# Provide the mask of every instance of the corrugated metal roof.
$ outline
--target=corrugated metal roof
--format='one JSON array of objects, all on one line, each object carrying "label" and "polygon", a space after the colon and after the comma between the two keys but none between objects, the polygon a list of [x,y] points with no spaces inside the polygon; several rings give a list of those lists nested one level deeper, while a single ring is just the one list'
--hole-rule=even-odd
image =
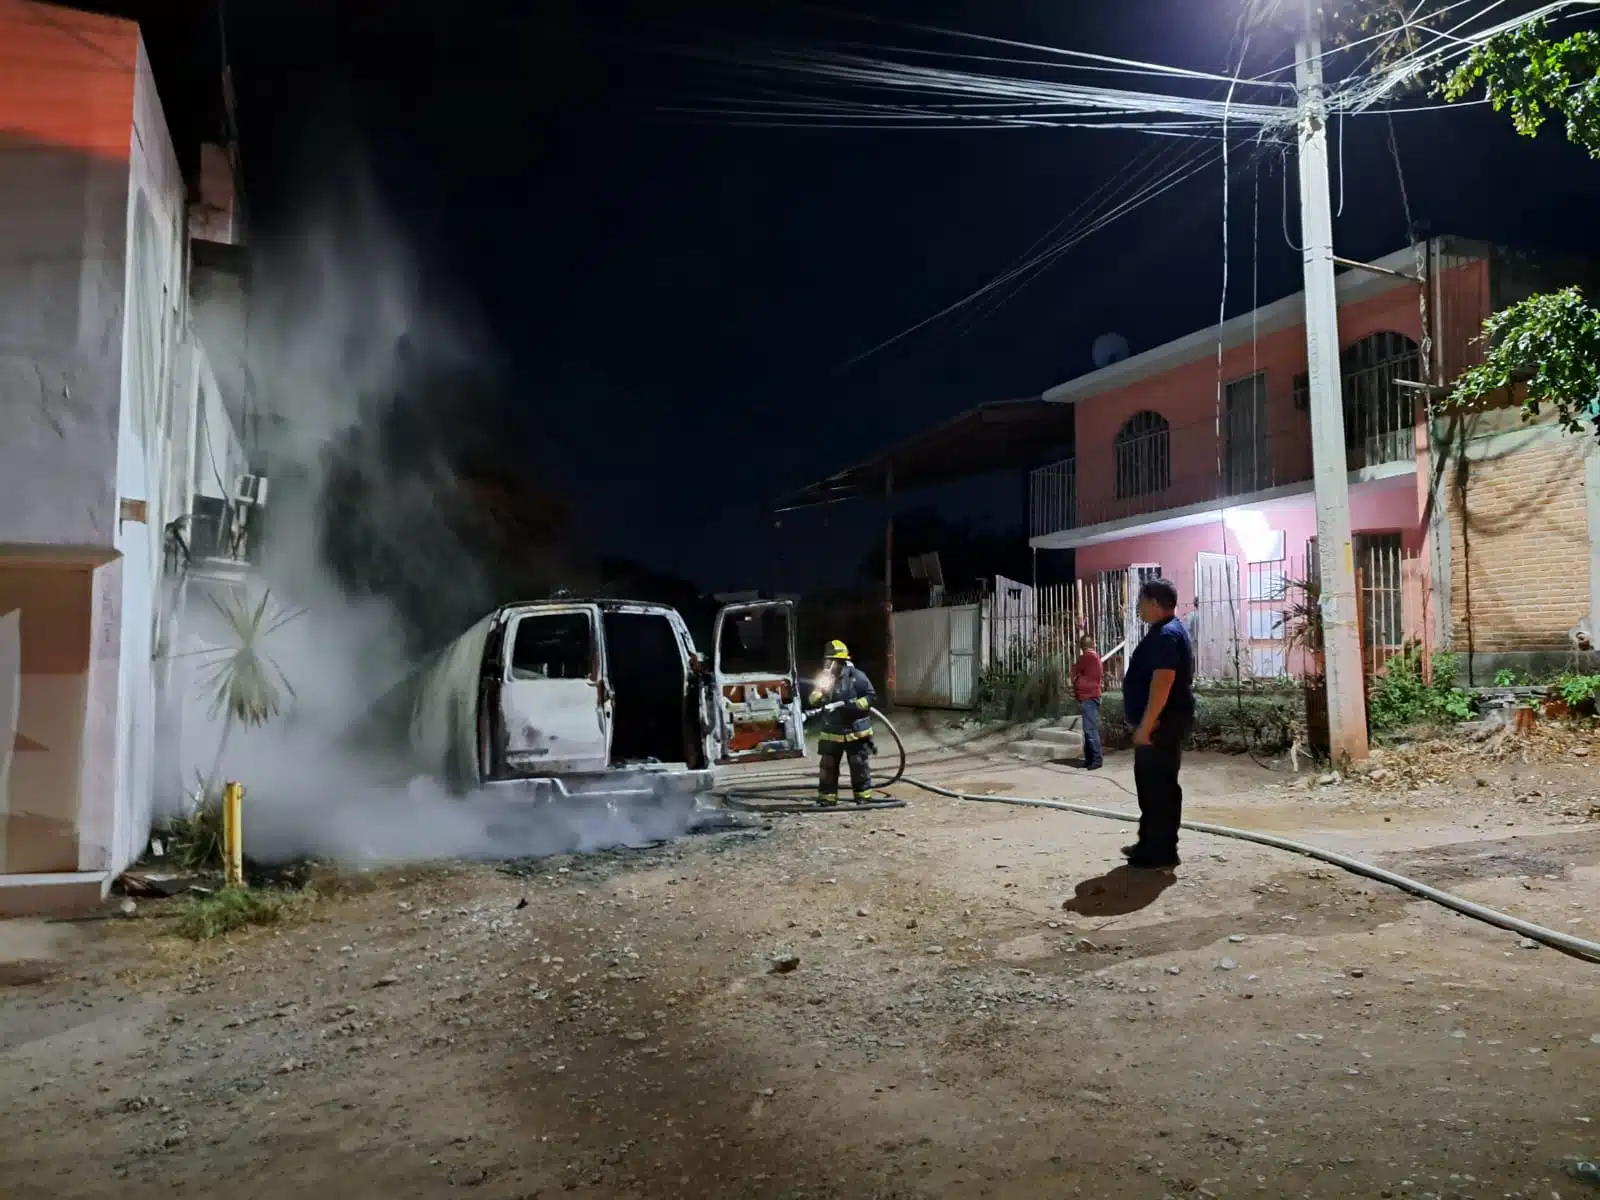
[{"label": "corrugated metal roof", "polygon": [[1074,419],[1073,406],[1032,398],[982,404],[943,424],[900,443],[867,460],[782,497],[773,507],[780,512],[884,493],[892,470],[894,490],[911,489],[997,471],[1021,469],[1035,465],[1049,448],[1069,446],[1073,439]]}]

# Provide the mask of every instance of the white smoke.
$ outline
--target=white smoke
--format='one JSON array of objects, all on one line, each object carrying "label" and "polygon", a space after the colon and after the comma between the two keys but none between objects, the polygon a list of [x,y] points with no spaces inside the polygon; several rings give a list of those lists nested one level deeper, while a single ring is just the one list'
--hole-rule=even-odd
[{"label": "white smoke", "polygon": [[[507,598],[487,595],[483,574],[463,552],[441,553],[438,512],[454,493],[456,480],[444,455],[411,445],[404,473],[393,470],[387,441],[372,434],[394,395],[418,383],[420,371],[482,370],[485,352],[464,321],[423,294],[413,260],[367,190],[354,187],[346,199],[305,222],[301,234],[269,252],[253,283],[248,356],[260,407],[282,418],[270,433],[269,526],[264,562],[248,584],[252,601],[270,588],[272,612],[284,618],[262,647],[293,691],[282,714],[261,727],[232,729],[219,763],[221,777],[245,784],[245,854],[265,862],[304,856],[369,861],[507,857],[638,843],[683,833],[690,806],[663,802],[622,809],[580,802],[506,810],[497,800],[454,796],[430,778],[397,787],[341,743],[343,732],[410,668],[405,627],[388,600],[347,594],[322,560],[322,506],[333,447],[368,480],[377,507],[362,514],[380,530],[386,547],[408,549],[397,567],[412,585],[454,600],[483,592],[477,615]],[[228,645],[226,626],[202,587],[191,581],[185,639],[193,662],[184,694],[183,747],[188,784],[211,773],[223,729],[199,693],[208,658],[192,654],[197,644]]]}]

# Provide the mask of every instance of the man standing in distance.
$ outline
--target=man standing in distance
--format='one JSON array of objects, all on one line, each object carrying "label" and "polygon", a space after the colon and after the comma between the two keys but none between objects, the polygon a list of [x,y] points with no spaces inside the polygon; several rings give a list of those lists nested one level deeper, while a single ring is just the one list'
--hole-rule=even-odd
[{"label": "man standing in distance", "polygon": [[1103,686],[1103,665],[1091,636],[1085,635],[1079,639],[1080,655],[1073,668],[1071,679],[1075,698],[1080,706],[1084,750],[1083,767],[1088,770],[1099,770],[1103,764],[1101,737],[1099,727],[1099,710]]},{"label": "man standing in distance", "polygon": [[1194,719],[1193,674],[1193,647],[1186,627],[1176,616],[1177,590],[1169,580],[1158,578],[1144,582],[1138,596],[1139,617],[1149,629],[1131,656],[1123,682],[1125,718],[1134,731],[1134,774],[1140,813],[1138,841],[1123,849],[1131,867],[1153,869],[1171,868],[1179,864],[1177,849],[1182,810],[1182,791],[1179,779],[1182,748]]}]

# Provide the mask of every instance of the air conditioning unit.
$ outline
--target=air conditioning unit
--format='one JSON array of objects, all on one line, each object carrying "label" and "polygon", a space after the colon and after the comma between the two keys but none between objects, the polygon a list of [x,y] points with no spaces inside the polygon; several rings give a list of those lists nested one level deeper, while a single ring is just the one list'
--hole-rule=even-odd
[{"label": "air conditioning unit", "polygon": [[268,490],[268,480],[265,476],[247,474],[237,476],[234,494],[234,500],[239,503],[260,506],[264,505]]}]

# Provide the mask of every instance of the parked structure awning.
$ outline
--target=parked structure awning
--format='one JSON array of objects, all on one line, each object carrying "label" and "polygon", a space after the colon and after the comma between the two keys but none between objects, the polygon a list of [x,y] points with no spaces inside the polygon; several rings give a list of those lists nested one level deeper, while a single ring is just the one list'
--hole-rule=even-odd
[{"label": "parked structure awning", "polygon": [[894,490],[915,488],[1002,471],[1036,466],[1043,452],[1070,444],[1074,428],[1074,411],[1071,405],[1031,398],[983,404],[894,446],[872,458],[782,497],[773,507],[780,512],[835,503],[870,495],[882,495],[892,482]]}]

